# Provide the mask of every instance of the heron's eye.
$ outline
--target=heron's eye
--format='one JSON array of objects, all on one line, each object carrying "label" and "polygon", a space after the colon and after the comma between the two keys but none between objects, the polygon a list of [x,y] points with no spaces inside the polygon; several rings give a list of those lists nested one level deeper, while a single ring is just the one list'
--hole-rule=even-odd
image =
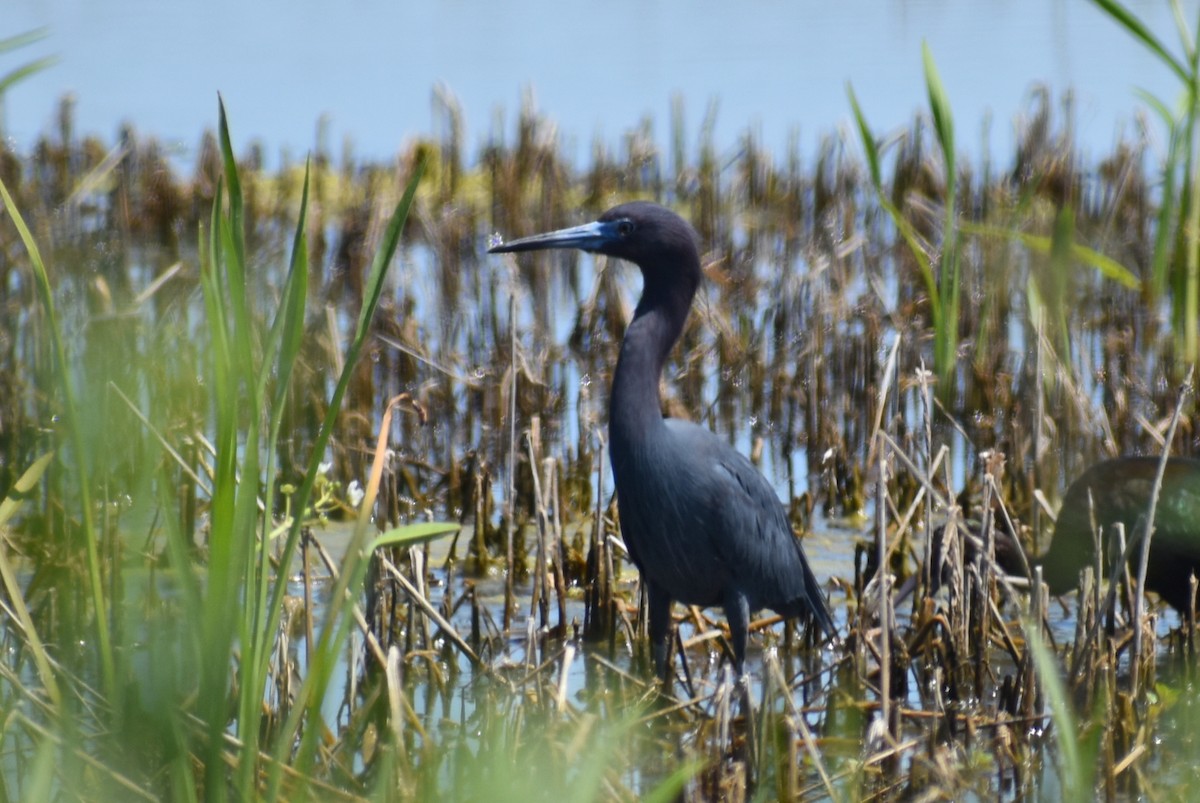
[{"label": "heron's eye", "polygon": [[617,232],[622,238],[631,235],[635,227],[632,221],[626,219],[620,221],[617,225]]}]

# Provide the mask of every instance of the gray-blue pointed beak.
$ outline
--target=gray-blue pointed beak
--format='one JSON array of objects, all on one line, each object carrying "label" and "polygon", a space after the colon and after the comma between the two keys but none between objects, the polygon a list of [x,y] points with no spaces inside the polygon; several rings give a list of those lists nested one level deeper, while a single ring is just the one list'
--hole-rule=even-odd
[{"label": "gray-blue pointed beak", "polygon": [[552,249],[573,248],[589,251],[596,251],[617,238],[616,223],[596,221],[590,223],[546,233],[521,238],[489,248],[489,253],[505,253]]}]

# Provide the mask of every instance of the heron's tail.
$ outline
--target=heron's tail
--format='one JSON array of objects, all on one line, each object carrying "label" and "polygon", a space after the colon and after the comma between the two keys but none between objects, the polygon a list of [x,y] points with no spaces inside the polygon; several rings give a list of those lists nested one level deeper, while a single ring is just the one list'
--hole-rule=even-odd
[{"label": "heron's tail", "polygon": [[819,584],[807,561],[803,561],[804,583],[808,612],[812,619],[821,629],[827,638],[834,638],[837,634],[835,624],[828,606]]}]

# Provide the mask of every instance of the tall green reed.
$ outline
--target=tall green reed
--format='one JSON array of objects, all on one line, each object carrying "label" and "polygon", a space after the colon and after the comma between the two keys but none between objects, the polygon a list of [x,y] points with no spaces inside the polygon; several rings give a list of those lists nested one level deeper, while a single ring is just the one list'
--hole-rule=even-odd
[{"label": "tall green reed", "polygon": [[[305,173],[290,259],[276,300],[262,295],[267,284],[254,278],[247,243],[244,191],[222,102],[218,121],[221,164],[209,225],[202,229],[199,246],[207,363],[197,367],[210,409],[201,428],[211,431],[211,487],[207,488],[207,564],[197,564],[189,527],[182,521],[169,470],[153,467],[157,461],[197,476],[161,432],[153,431],[151,464],[134,469],[139,483],[158,474],[156,531],[163,533],[166,566],[143,583],[144,571],[125,559],[125,535],[108,517],[108,496],[122,493],[99,453],[113,423],[91,413],[98,388],[87,385],[88,405],[81,404],[79,384],[104,374],[84,364],[90,353],[71,353],[56,308],[53,282],[32,234],[2,182],[0,198],[28,253],[42,314],[55,388],[65,439],[54,456],[38,460],[13,487],[25,494],[49,468],[75,505],[66,527],[68,549],[84,557],[88,610],[53,606],[56,642],[77,643],[87,631],[88,654],[66,669],[100,679],[92,700],[60,691],[61,655],[50,654],[28,614],[11,563],[0,562],[0,576],[15,604],[53,720],[47,731],[61,755],[107,766],[131,789],[141,782],[174,800],[278,797],[283,766],[298,785],[321,773],[314,748],[325,727],[319,710],[352,621],[348,608],[361,594],[367,554],[379,544],[411,543],[456,529],[455,525],[426,523],[367,539],[373,493],[363,501],[358,526],[310,657],[309,669],[284,729],[264,727],[264,704],[276,658],[287,582],[321,464],[339,416],[341,403],[366,341],[423,169],[417,163],[393,212],[367,280],[357,325],[341,363],[343,367],[312,446],[305,475],[288,500],[291,518],[277,523],[277,464],[291,382],[304,336],[309,271],[308,226],[309,169]],[[154,367],[134,368],[130,380],[154,398]],[[111,380],[108,386],[146,430],[154,425]],[[155,586],[157,576],[169,577],[176,596],[165,605]],[[73,784],[71,773],[50,760],[43,765],[64,784]],[[80,730],[109,735],[99,743],[73,734]],[[283,548],[273,552],[274,534],[284,530]],[[381,450],[369,488],[378,488]],[[0,512],[10,518],[15,507],[6,500]],[[388,414],[380,440],[386,446]]]},{"label": "tall green reed", "polygon": [[[27,62],[0,74],[0,138],[5,134],[4,102],[7,91],[24,80],[50,67],[58,61],[56,56],[44,56]],[[49,33],[44,27],[0,39],[0,55],[28,46],[44,39]]]},{"label": "tall green reed", "polygon": [[1162,171],[1162,185],[1151,265],[1151,302],[1156,301],[1165,292],[1170,291],[1172,323],[1180,367],[1194,363],[1200,355],[1200,203],[1200,167],[1197,163],[1200,140],[1197,120],[1200,115],[1200,17],[1191,31],[1179,0],[1171,2],[1182,59],[1125,5],[1115,0],[1091,0],[1160,61],[1178,78],[1182,91],[1180,101],[1172,104],[1143,91],[1139,93],[1150,105],[1166,127],[1168,148]]},{"label": "tall green reed", "polygon": [[[102,567],[93,501],[90,467],[94,441],[87,436],[81,423],[82,411],[77,391],[74,367],[68,357],[66,344],[58,318],[50,276],[38,246],[6,186],[0,180],[0,199],[18,232],[29,257],[38,299],[45,322],[52,359],[51,373],[56,381],[67,437],[65,456],[74,475],[78,494],[78,513],[80,525],[68,549],[80,548],[85,556],[86,573],[92,605],[92,623],[95,629],[96,655],[100,669],[101,689],[107,699],[114,700],[120,692],[116,675],[116,660],[112,643],[106,591],[105,573]],[[86,612],[79,611],[78,621],[82,623],[88,620]]]},{"label": "tall green reed", "polygon": [[934,129],[942,154],[944,190],[942,195],[943,217],[940,243],[924,244],[918,231],[904,211],[904,199],[893,200],[887,196],[881,172],[881,150],[850,84],[847,89],[877,200],[888,215],[914,258],[928,295],[934,338],[934,362],[939,397],[944,401],[955,399],[961,277],[959,258],[959,232],[957,202],[957,175],[953,118],[950,104],[928,44],[923,44],[923,58],[926,86]]},{"label": "tall green reed", "polygon": [[1027,646],[1038,682],[1045,696],[1053,726],[1053,739],[1057,749],[1059,790],[1047,790],[1066,801],[1082,801],[1091,799],[1096,775],[1094,769],[1097,750],[1095,734],[1086,740],[1081,737],[1078,723],[1072,709],[1072,703],[1062,679],[1058,663],[1042,638],[1041,622],[1025,620],[1022,625],[1027,639]]},{"label": "tall green reed", "polygon": [[[56,708],[61,708],[63,697],[57,675],[25,600],[15,572],[6,550],[0,549],[0,578],[20,626],[24,633],[35,663],[40,681],[52,705]],[[0,527],[4,527],[15,515],[21,504],[21,497],[30,494],[42,478],[54,455],[48,452],[27,469],[13,486],[13,493],[0,502]]]},{"label": "tall green reed", "polygon": [[[200,648],[205,657],[200,694],[209,738],[204,787],[210,799],[225,799],[222,734],[228,721],[225,706],[233,658],[239,667],[236,731],[240,746],[234,787],[242,797],[253,796],[259,782],[261,744],[262,706],[283,609],[285,585],[269,563],[271,512],[275,507],[275,460],[288,385],[303,335],[308,269],[306,221],[308,182],[306,177],[289,268],[275,316],[266,333],[255,330],[248,290],[242,189],[222,105],[220,134],[227,202],[223,205],[219,185],[208,241],[202,257],[205,300],[211,329],[217,457],[212,502],[209,573],[202,604],[204,613]],[[319,709],[350,624],[345,604],[360,592],[365,569],[366,523],[374,496],[365,498],[356,533],[341,571],[296,702],[272,752],[265,795],[272,799],[279,791],[284,765],[309,771],[321,726]],[[311,451],[304,477],[290,500],[295,513],[277,562],[285,573],[297,551],[304,515],[344,396],[361,352],[422,173],[418,164],[394,210],[367,280],[356,329],[347,349],[342,370]],[[302,741],[299,756],[291,756],[297,737]],[[266,471],[259,475],[264,456]]]}]

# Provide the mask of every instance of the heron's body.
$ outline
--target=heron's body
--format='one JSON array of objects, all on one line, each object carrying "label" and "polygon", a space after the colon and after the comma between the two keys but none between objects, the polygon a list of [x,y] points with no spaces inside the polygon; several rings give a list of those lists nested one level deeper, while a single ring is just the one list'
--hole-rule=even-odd
[{"label": "heron's body", "polygon": [[742,672],[750,612],[766,606],[787,617],[809,615],[828,636],[834,633],[833,622],[798,539],[792,533],[784,508],[767,481],[746,458],[704,427],[662,416],[658,388],[663,366],[682,329],[702,275],[694,230],[680,218],[661,206],[635,201],[609,210],[595,223],[512,241],[491,251],[519,251],[552,248],[578,248],[623,258],[640,266],[644,279],[643,294],[625,335],[613,381],[609,414],[610,454],[617,495],[622,535],[647,588],[651,637],[657,670],[665,676],[672,600],[702,606],[723,605],[730,628],[738,671]]},{"label": "heron's body", "polygon": [[[1159,462],[1158,457],[1123,457],[1096,463],[1072,483],[1064,496],[1050,547],[1038,562],[1043,563],[1044,577],[1053,594],[1064,593],[1078,586],[1079,572],[1096,561],[1092,521],[1103,530],[1104,541],[1108,542],[1118,522],[1124,525],[1126,541],[1140,537],[1147,516]],[[1157,505],[1147,567],[1146,586],[1183,614],[1191,615],[1190,576],[1200,573],[1200,459],[1170,458],[1167,463]],[[1104,572],[1111,569],[1107,542],[1104,545]]]}]

